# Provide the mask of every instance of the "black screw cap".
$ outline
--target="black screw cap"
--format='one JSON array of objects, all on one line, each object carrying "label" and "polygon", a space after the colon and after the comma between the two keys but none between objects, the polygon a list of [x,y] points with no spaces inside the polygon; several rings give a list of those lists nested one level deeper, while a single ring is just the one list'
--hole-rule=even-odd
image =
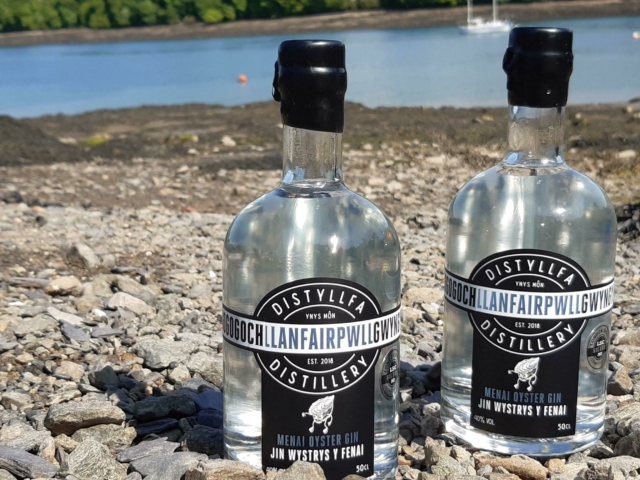
[{"label": "black screw cap", "polygon": [[507,84],[509,104],[537,108],[545,108],[564,107],[567,102],[569,81],[573,68],[573,55],[572,50],[573,32],[567,29],[536,27],[517,27],[512,29],[509,39],[509,44],[503,60],[503,69],[508,76]]},{"label": "black screw cap", "polygon": [[275,65],[275,74],[273,84],[273,98],[281,103],[281,112],[284,125],[311,130],[341,133],[344,127],[344,97],[347,85],[347,75],[345,65],[345,46],[341,42],[322,40],[291,40],[280,43],[278,59]]}]

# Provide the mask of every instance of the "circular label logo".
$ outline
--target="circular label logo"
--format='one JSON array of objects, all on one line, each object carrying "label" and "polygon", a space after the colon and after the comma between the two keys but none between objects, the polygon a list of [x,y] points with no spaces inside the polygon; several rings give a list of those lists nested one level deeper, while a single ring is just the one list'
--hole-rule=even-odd
[{"label": "circular label logo", "polygon": [[382,363],[382,368],[380,376],[380,386],[383,396],[389,400],[393,400],[397,396],[399,389],[399,353],[397,348],[392,348],[385,357]]},{"label": "circular label logo", "polygon": [[[564,319],[565,314],[580,312],[584,307],[584,297],[579,293],[589,289],[590,283],[586,274],[579,265],[570,259],[552,252],[532,250],[505,251],[487,258],[474,269],[470,277],[470,282],[477,287],[474,293],[476,305],[482,306],[483,312],[474,311],[468,312],[474,327],[488,341],[498,348],[520,355],[544,355],[563,348],[580,336],[587,322],[586,318]],[[567,292],[560,297],[547,294]]]},{"label": "circular label logo", "polygon": [[601,324],[594,329],[588,338],[586,354],[588,366],[592,371],[601,371],[606,364],[608,354],[609,336],[609,327],[605,324]]}]

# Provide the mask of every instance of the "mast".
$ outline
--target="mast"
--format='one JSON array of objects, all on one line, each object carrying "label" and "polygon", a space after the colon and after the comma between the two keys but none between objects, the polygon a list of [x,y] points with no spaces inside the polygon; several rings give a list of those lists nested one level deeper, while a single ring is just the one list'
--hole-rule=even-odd
[{"label": "mast", "polygon": [[472,19],[473,1],[474,0],[467,0],[467,5],[468,9],[467,16],[467,20],[468,24],[470,24]]},{"label": "mast", "polygon": [[497,15],[498,4],[498,0],[493,0],[493,21],[496,22],[498,14]]}]

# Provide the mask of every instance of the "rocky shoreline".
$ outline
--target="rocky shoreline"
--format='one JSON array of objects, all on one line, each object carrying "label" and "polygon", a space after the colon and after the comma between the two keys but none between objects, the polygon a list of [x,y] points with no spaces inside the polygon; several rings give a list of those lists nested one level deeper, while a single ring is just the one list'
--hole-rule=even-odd
[{"label": "rocky shoreline", "polygon": [[[221,249],[227,228],[240,207],[279,183],[280,127],[275,103],[234,108],[191,106],[96,112],[72,117],[47,117],[25,121],[0,118],[8,133],[0,141],[0,427],[0,479],[137,480],[265,479],[263,472],[222,458]],[[496,109],[369,109],[351,104],[348,108],[344,155],[347,185],[380,204],[393,220],[403,245],[403,317],[401,343],[400,467],[396,479],[582,480],[635,478],[640,475],[640,164],[640,110],[635,105],[585,106],[568,111],[568,161],[598,181],[611,195],[617,207],[619,234],[605,434],[590,451],[543,461],[522,456],[503,457],[471,449],[446,432],[439,417],[440,354],[442,337],[444,238],[448,203],[457,189],[484,166],[498,161],[504,148],[504,111]],[[324,479],[317,465],[298,463],[286,471],[266,475],[271,480]]]}]

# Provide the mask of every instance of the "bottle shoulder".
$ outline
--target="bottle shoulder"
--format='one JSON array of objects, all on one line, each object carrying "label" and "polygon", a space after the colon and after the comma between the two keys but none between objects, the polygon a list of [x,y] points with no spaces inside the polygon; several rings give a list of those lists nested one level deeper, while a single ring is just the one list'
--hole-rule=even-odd
[{"label": "bottle shoulder", "polygon": [[[455,216],[463,211],[485,209],[489,203],[494,209],[511,209],[518,204],[525,204],[530,213],[536,212],[541,215],[547,215],[550,209],[558,213],[566,212],[575,215],[583,215],[594,210],[609,215],[615,222],[615,211],[607,194],[599,184],[586,175],[565,165],[544,170],[538,175],[531,174],[531,170],[522,168],[510,168],[500,164],[479,173],[462,186],[452,200],[449,211],[449,216]],[[571,206],[570,210],[558,210],[559,205]]]},{"label": "bottle shoulder", "polygon": [[[240,211],[232,223],[227,233],[225,244],[265,243],[265,235],[271,235],[270,241],[293,236],[298,238],[298,244],[305,238],[313,242],[324,242],[328,236],[338,235],[345,240],[347,236],[359,237],[376,236],[384,237],[388,243],[398,244],[397,234],[390,219],[370,200],[342,186],[341,188],[325,191],[293,192],[278,188],[256,199]],[[314,233],[306,236],[300,234],[305,231]]]}]

